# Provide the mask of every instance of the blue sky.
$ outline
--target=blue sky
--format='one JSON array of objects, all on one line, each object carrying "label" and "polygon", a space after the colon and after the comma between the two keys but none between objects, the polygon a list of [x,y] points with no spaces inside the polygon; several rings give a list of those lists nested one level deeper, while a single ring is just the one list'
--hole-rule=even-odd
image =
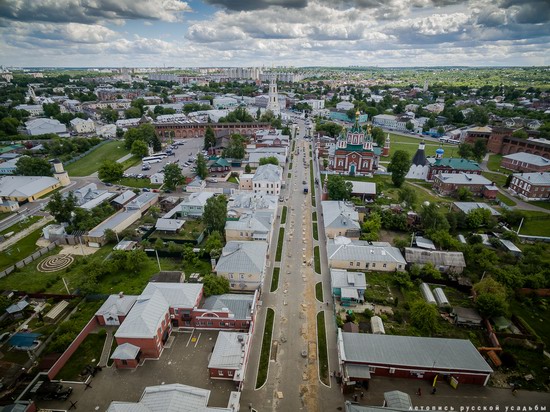
[{"label": "blue sky", "polygon": [[334,66],[360,65],[379,66],[404,66],[467,65],[475,66],[532,65],[550,65],[550,0],[193,0],[186,2],[178,0],[7,0],[0,3],[0,64],[7,66],[94,66],[160,67],[165,66],[189,67],[198,66],[311,66],[315,65]]}]

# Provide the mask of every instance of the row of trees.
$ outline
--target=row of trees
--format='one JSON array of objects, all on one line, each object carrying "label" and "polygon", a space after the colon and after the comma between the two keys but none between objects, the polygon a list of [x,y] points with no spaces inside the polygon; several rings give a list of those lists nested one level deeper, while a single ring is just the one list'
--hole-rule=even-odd
[{"label": "row of trees", "polygon": [[162,149],[161,141],[156,134],[154,126],[150,124],[146,123],[137,127],[129,129],[124,136],[125,143],[125,147],[130,150],[135,150],[141,154],[143,150],[143,145],[141,144],[134,146],[135,141],[140,141],[144,143],[147,147],[151,146],[156,153]]}]

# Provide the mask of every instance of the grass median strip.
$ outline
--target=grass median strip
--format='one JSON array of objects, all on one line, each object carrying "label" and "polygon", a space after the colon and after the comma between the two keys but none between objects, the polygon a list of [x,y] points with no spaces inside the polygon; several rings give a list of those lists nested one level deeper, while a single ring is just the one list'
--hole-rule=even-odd
[{"label": "grass median strip", "polygon": [[273,272],[271,285],[270,292],[275,292],[278,288],[279,279],[280,269],[281,268],[278,267],[274,268]]},{"label": "grass median strip", "polygon": [[256,385],[256,389],[262,387],[266,382],[268,373],[270,352],[274,318],[275,313],[273,309],[269,308],[267,310],[264,331],[262,341],[262,345],[259,364]]},{"label": "grass median strip", "polygon": [[318,282],[315,287],[315,291],[317,300],[322,303],[324,302],[323,295],[322,282]]},{"label": "grass median strip", "polygon": [[314,240],[318,240],[318,227],[317,222],[314,222],[313,225],[313,236]]},{"label": "grass median strip", "polygon": [[280,262],[281,261],[283,245],[284,237],[284,228],[280,228],[279,231],[279,233],[277,245],[276,256],[275,260],[276,262]]},{"label": "grass median strip", "polygon": [[320,262],[320,257],[319,246],[315,246],[314,249],[314,266],[315,272],[319,274],[321,273]]},{"label": "grass median strip", "polygon": [[285,224],[286,222],[287,210],[287,206],[283,206],[281,218],[281,224]]},{"label": "grass median strip", "polygon": [[328,360],[327,345],[326,338],[325,321],[324,312],[322,311],[317,314],[317,340],[318,346],[319,368],[319,375],[321,380],[324,384],[329,385]]}]

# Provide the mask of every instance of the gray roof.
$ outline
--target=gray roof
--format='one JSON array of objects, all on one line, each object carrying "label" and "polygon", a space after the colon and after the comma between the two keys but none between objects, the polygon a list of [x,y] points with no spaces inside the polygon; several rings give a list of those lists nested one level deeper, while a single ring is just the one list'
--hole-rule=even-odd
[{"label": "gray roof", "polygon": [[402,366],[421,369],[432,368],[454,370],[464,370],[491,373],[492,369],[470,341],[465,339],[430,338],[410,336],[363,334],[342,332],[339,328],[339,348],[342,352],[341,357],[346,362]]},{"label": "gray roof", "polygon": [[438,251],[434,251],[416,248],[405,248],[405,258],[408,263],[414,263],[421,264],[432,263],[436,268],[439,266],[443,266],[466,267],[465,259],[462,252]]},{"label": "gray roof", "polygon": [[229,241],[223,249],[222,254],[216,265],[215,271],[218,273],[251,273],[258,274],[263,272],[265,266],[267,249],[267,243],[262,241]]},{"label": "gray roof", "polygon": [[140,350],[140,347],[134,345],[129,343],[124,343],[118,346],[117,346],[110,358],[110,359],[129,360],[137,359],[136,358]]},{"label": "gray roof", "polygon": [[249,214],[244,214],[240,216],[239,220],[232,220],[226,221],[225,229],[234,230],[247,230],[255,232],[261,232],[268,233],[271,229],[272,222],[273,218],[273,211],[256,211]]},{"label": "gray roof", "polygon": [[546,172],[542,173],[538,172],[536,173],[517,173],[513,175],[515,177],[534,185],[550,185],[550,172]]},{"label": "gray roof", "polygon": [[123,322],[115,334],[115,337],[128,338],[150,338],[156,335],[157,330],[169,309],[169,305],[161,292],[157,290],[148,295],[144,293],[139,297]]},{"label": "gray roof", "polygon": [[339,269],[330,269],[331,280],[331,284],[332,288],[345,288],[366,289],[367,284],[365,276],[365,273],[357,272],[349,272],[345,270]]},{"label": "gray roof", "polygon": [[527,163],[538,166],[550,166],[550,160],[540,156],[523,152],[517,152],[519,153],[508,154],[510,155],[503,156],[503,158],[517,161]]},{"label": "gray roof", "polygon": [[0,179],[0,197],[30,197],[54,185],[60,184],[58,180],[52,177],[40,176],[2,176]]},{"label": "gray roof", "polygon": [[357,240],[353,240],[343,237],[338,237],[327,240],[327,254],[329,260],[361,261],[372,262],[387,262],[391,263],[396,262],[406,264],[406,262],[398,248],[392,247],[389,243],[383,242],[370,242]]},{"label": "gray roof", "polygon": [[490,185],[493,183],[483,176],[477,174],[455,173],[457,174],[449,173],[442,173],[434,176],[435,179],[440,179],[446,183],[459,184],[469,184],[486,185]]},{"label": "gray roof", "polygon": [[504,247],[511,252],[522,253],[521,249],[520,249],[512,242],[508,240],[504,239],[499,239],[499,240]]},{"label": "gray roof", "polygon": [[113,200],[114,203],[117,203],[122,205],[131,200],[137,196],[136,193],[131,190],[126,190]]},{"label": "gray roof", "polygon": [[26,300],[23,300],[11,305],[5,309],[7,313],[11,314],[23,311],[25,308],[29,306],[29,304]]},{"label": "gray roof", "polygon": [[414,239],[416,244],[419,248],[436,250],[436,248],[433,242],[429,239],[425,238],[421,236],[416,236]]},{"label": "gray roof", "polygon": [[386,405],[388,408],[411,409],[412,405],[412,402],[409,394],[400,391],[394,390],[395,391],[384,392],[384,398]]},{"label": "gray roof", "polygon": [[116,213],[106,220],[101,223],[90,231],[87,236],[94,237],[100,237],[104,235],[105,230],[109,229],[113,229],[125,221],[131,216],[135,214],[142,214],[138,209],[134,210],[123,210]]},{"label": "gray roof", "polygon": [[128,209],[138,209],[142,207],[147,203],[155,199],[156,198],[158,198],[158,194],[153,192],[146,192],[141,194],[128,203],[127,206]]},{"label": "gray roof", "polygon": [[103,316],[107,315],[118,316],[126,316],[138,298],[138,296],[132,295],[110,295],[100,308],[96,311],[95,316],[99,315]]},{"label": "gray roof", "polygon": [[324,224],[325,228],[334,228],[357,229],[361,229],[358,220],[358,213],[353,206],[342,201],[323,201],[322,205],[324,220]]},{"label": "gray roof", "polygon": [[227,309],[234,314],[234,319],[247,319],[251,317],[252,306],[254,302],[254,295],[248,294],[225,294],[221,295],[214,295],[206,298],[200,309],[217,310]]},{"label": "gray roof", "polygon": [[496,210],[487,204],[486,203],[478,202],[454,202],[453,204],[460,210],[464,213],[468,213],[472,210],[474,210],[480,208],[486,209],[490,211],[492,216],[500,216],[501,214]]},{"label": "gray roof", "polygon": [[106,412],[224,412],[222,411],[230,412],[231,408],[215,408],[207,406],[210,394],[210,390],[203,389],[180,384],[169,384],[163,385],[146,387],[139,402],[138,403],[120,402],[112,402]]},{"label": "gray roof", "polygon": [[248,343],[249,335],[245,333],[220,331],[207,368],[226,369],[232,369],[236,370],[243,367],[244,360],[245,348]]},{"label": "gray roof", "polygon": [[203,284],[181,283],[156,282],[154,283],[148,283],[145,289],[143,290],[142,295],[146,295],[154,293],[156,291],[160,292],[170,307],[193,308],[201,295],[203,288]]},{"label": "gray roof", "polygon": [[172,219],[162,218],[158,218],[156,222],[155,227],[157,230],[166,231],[172,231],[174,232],[180,229],[184,225],[185,221],[186,220]]},{"label": "gray roof", "polygon": [[282,180],[282,167],[271,164],[266,164],[268,165],[263,165],[258,167],[252,179],[254,181],[261,181],[278,182]]},{"label": "gray roof", "polygon": [[375,195],[376,193],[376,183],[371,182],[351,181],[352,185],[352,193],[365,194],[370,194]]}]

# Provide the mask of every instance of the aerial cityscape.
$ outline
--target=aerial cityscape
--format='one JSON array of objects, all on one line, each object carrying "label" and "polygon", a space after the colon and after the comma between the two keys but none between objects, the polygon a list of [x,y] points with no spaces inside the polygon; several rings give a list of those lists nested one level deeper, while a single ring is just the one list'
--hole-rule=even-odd
[{"label": "aerial cityscape", "polygon": [[550,258],[550,3],[546,0],[152,0],[8,0],[0,3],[0,412],[72,411],[140,412],[293,411],[402,412],[413,410],[470,411],[545,411],[550,405]]}]

